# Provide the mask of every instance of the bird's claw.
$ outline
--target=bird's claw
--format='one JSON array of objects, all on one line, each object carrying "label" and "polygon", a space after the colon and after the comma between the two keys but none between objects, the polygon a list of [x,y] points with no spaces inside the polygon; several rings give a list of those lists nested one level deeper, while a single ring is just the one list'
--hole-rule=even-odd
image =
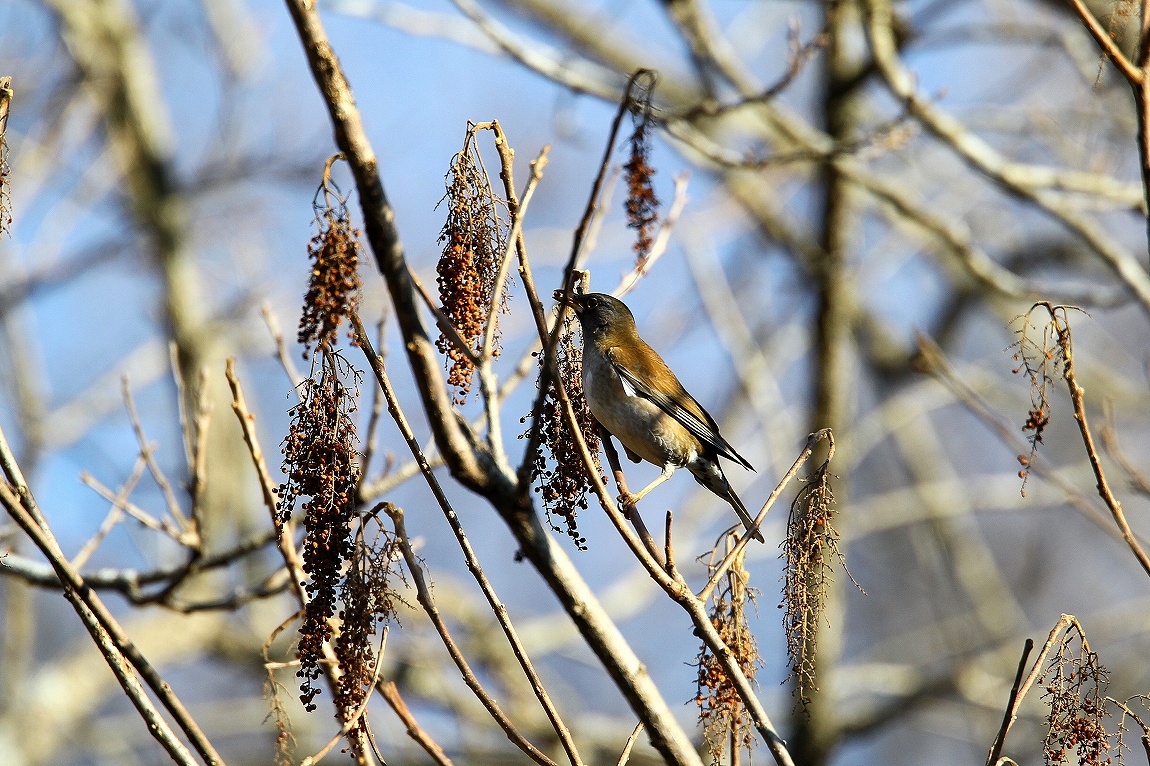
[{"label": "bird's claw", "polygon": [[638,500],[637,496],[629,493],[622,493],[617,498],[618,509],[625,513],[634,510]]}]

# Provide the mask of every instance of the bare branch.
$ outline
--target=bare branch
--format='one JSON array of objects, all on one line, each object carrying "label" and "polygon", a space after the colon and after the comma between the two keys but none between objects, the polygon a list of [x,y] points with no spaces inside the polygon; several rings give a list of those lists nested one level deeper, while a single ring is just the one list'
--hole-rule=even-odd
[{"label": "bare branch", "polygon": [[418,724],[400,695],[398,688],[392,680],[378,685],[379,692],[404,724],[410,737],[417,742],[438,766],[454,766],[451,760],[442,749]]},{"label": "bare branch", "polygon": [[125,660],[143,677],[148,686],[174,718],[195,749],[209,766],[224,763],[177,696],[132,642],[98,597],[70,565],[59,547],[35,501],[15,461],[2,430],[0,430],[0,464],[7,481],[0,481],[0,501],[17,523],[33,540],[47,558],[64,584],[64,594],[71,602],[135,706],[147,723],[149,730],[177,762],[191,764],[191,757],[176,740],[172,732],[154,710],[125,665]]},{"label": "bare branch", "polygon": [[411,548],[401,509],[389,503],[385,503],[384,508],[391,519],[395,528],[396,539],[404,556],[408,572],[416,588],[418,601],[428,616],[457,667],[463,680],[507,736],[509,740],[540,766],[557,766],[554,761],[541,752],[524,737],[506,716],[498,704],[484,688],[475,675],[459,647],[451,635],[436,606],[423,574],[422,564]]},{"label": "bare branch", "polygon": [[1033,649],[1034,643],[1032,639],[1027,638],[1025,643],[1011,691],[1002,724],[989,753],[987,761],[987,766],[992,766],[997,763],[1003,747],[1005,739],[1016,717],[1016,712],[1020,699],[1020,686],[1026,669],[1028,657]]}]

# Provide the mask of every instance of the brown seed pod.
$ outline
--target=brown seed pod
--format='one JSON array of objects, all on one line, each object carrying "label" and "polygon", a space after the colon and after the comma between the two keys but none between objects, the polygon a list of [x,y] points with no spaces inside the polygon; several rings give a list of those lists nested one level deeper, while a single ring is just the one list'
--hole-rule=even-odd
[{"label": "brown seed pod", "polygon": [[[304,399],[290,410],[292,424],[283,444],[285,482],[281,487],[281,526],[289,520],[297,501],[303,499],[305,536],[302,548],[303,568],[309,578],[305,586],[309,598],[299,632],[301,700],[309,711],[315,709],[313,698],[321,691],[315,683],[319,676],[324,644],[333,636],[329,620],[335,613],[343,566],[351,553],[350,527],[356,513],[356,492],[359,476],[356,430],[352,416],[358,394],[359,373],[335,352],[325,352],[316,374],[303,382]],[[354,382],[351,389],[342,382],[341,375],[350,375]]]},{"label": "brown seed pod", "polygon": [[353,228],[346,202],[330,177],[331,164],[341,155],[329,159],[325,168],[324,179],[313,200],[316,232],[308,244],[308,253],[312,268],[299,326],[298,340],[304,347],[304,359],[314,350],[328,350],[335,347],[340,324],[355,310],[361,285],[357,271],[360,252],[359,231]]},{"label": "brown seed pod", "polygon": [[[473,125],[468,133],[463,150],[454,157],[446,179],[447,191],[442,202],[447,204],[447,219],[440,235],[443,251],[437,266],[437,280],[443,311],[474,355],[481,354],[487,319],[493,302],[498,300],[500,313],[506,310],[507,284],[503,285],[498,296],[496,282],[500,264],[506,245],[507,229],[501,211],[506,209],[506,202],[495,195],[481,158],[473,141],[475,129]],[[467,352],[460,348],[445,334],[440,334],[436,347],[450,359],[448,381],[456,390],[456,404],[464,403],[470,391],[474,368]],[[491,354],[499,355],[498,334]]]}]

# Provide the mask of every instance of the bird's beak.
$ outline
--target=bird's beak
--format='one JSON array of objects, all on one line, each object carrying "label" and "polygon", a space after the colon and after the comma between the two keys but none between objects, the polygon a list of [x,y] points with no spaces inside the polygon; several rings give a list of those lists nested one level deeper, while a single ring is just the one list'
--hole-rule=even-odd
[{"label": "bird's beak", "polygon": [[[572,293],[571,298],[571,309],[575,312],[576,316],[580,315],[585,306],[585,302],[586,298],[585,294],[579,293]],[[554,294],[555,301],[562,301],[562,290],[556,290]]]}]

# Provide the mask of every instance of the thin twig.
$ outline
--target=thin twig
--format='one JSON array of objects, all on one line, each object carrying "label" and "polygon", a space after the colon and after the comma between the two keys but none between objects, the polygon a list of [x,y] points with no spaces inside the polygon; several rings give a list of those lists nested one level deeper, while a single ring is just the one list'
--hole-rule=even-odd
[{"label": "thin twig", "polygon": [[[1076,617],[1068,614],[1062,614],[1049,635],[1025,680],[1020,685],[1017,677],[1011,693],[1010,703],[1005,711],[1003,725],[988,757],[987,764],[998,764],[995,747],[1000,754],[1006,736],[1017,717],[1018,710],[1025,696],[1041,674],[1042,669],[1059,633],[1072,626],[1076,627],[1081,635],[1086,636]],[[1019,671],[1020,676],[1033,643],[1028,639]]]},{"label": "thin twig", "polygon": [[639,735],[643,729],[643,724],[640,720],[636,725],[630,736],[628,738],[617,762],[616,766],[626,766],[630,756],[633,747],[637,741]]},{"label": "thin twig", "polygon": [[[640,539],[651,556],[659,562],[661,566],[667,567],[667,560],[665,554],[654,540],[634,503],[622,503],[622,512],[634,527]],[[618,453],[612,441],[612,434],[600,425],[599,430],[600,441],[621,497],[626,497],[630,494],[622,468]]]},{"label": "thin twig", "polygon": [[[123,500],[122,505],[124,511],[141,524],[153,530],[163,534],[182,544],[185,533],[180,530],[168,519],[158,520],[151,514],[128,500]],[[107,501],[113,503],[117,502],[118,494],[102,483],[86,471],[82,471],[80,478],[81,482],[95,491]]]},{"label": "thin twig", "polygon": [[380,694],[390,706],[406,727],[407,733],[429,756],[439,766],[454,766],[451,760],[443,750],[419,725],[403,700],[394,681],[389,681],[378,686]]},{"label": "thin twig", "polygon": [[389,503],[385,503],[384,508],[394,524],[396,540],[404,557],[408,572],[416,589],[417,599],[435,628],[465,683],[504,732],[510,741],[540,766],[558,766],[555,762],[540,751],[522,735],[479,681],[447,627],[438,610],[424,576],[421,562],[412,549],[404,523],[402,510]]},{"label": "thin twig", "polygon": [[1098,493],[1112,515],[1121,532],[1123,538],[1146,573],[1150,576],[1150,557],[1142,547],[1126,519],[1120,502],[1113,493],[1103,470],[1086,415],[1084,400],[1084,390],[1077,383],[1070,326],[1067,320],[1065,307],[1054,307],[1047,303],[1042,304],[1047,310],[1058,334],[1058,343],[1062,353],[1064,365],[1064,376],[1069,389],[1075,416],[1097,484]]},{"label": "thin twig", "polygon": [[1034,646],[1034,641],[1028,637],[1025,641],[1024,648],[1018,666],[1000,729],[994,741],[987,760],[987,766],[994,766],[1001,754],[1005,739],[1015,719],[1014,712],[1017,708],[1021,683],[1025,672],[1029,656]]},{"label": "thin twig", "polygon": [[1100,433],[1103,446],[1110,458],[1120,466],[1126,474],[1129,483],[1134,490],[1145,496],[1150,497],[1150,478],[1133,464],[1120,445],[1114,421],[1113,402],[1109,398],[1102,402],[1104,425]]},{"label": "thin twig", "polygon": [[142,458],[138,458],[131,474],[116,495],[111,507],[104,521],[93,536],[83,545],[78,553],[70,561],[71,566],[78,571],[81,570],[106,537],[119,522],[123,518],[124,508],[130,496],[146,468],[146,463]]},{"label": "thin twig", "polygon": [[202,500],[208,484],[208,457],[209,449],[208,436],[212,410],[212,405],[207,366],[201,368],[197,385],[195,401],[195,409],[192,426],[193,437],[193,462],[191,468],[191,479],[188,491],[191,497],[191,526],[198,539],[199,530],[203,528],[201,517],[202,511]]},{"label": "thin twig", "polygon": [[149,471],[160,488],[168,507],[170,513],[181,525],[187,527],[188,519],[184,514],[166,476],[154,459],[154,445],[149,443],[143,429],[132,395],[128,375],[122,377],[122,392],[126,409],[138,442],[140,455],[145,461]]},{"label": "thin twig", "polygon": [[[659,566],[666,566],[665,552],[659,549],[659,544],[655,542],[635,504],[621,503],[623,514],[635,529],[644,546],[653,559],[659,561]],[[615,488],[619,490],[619,497],[626,497],[631,494],[627,487],[627,477],[623,475],[623,468],[619,458],[619,451],[615,449],[615,445],[611,440],[611,432],[599,424],[599,444],[603,445],[603,451],[607,456],[607,465],[611,467],[611,473],[615,480]]]},{"label": "thin twig", "polygon": [[302,399],[303,395],[301,388],[303,377],[289,353],[279,324],[269,302],[265,301],[261,304],[261,314],[272,337],[276,350],[277,356],[284,371],[297,395]]},{"label": "thin twig", "polygon": [[481,365],[481,358],[475,352],[440,307],[414,271],[408,265],[408,275],[418,294],[435,317],[437,325],[441,331],[467,358],[470,363],[477,367]]},{"label": "thin twig", "polygon": [[[274,530],[268,530],[241,542],[229,549],[178,565],[153,570],[141,571],[129,568],[120,569],[100,568],[84,575],[85,585],[94,590],[113,590],[120,594],[132,605],[159,604],[182,611],[181,607],[160,600],[159,594],[145,593],[142,588],[149,585],[160,584],[166,585],[174,581],[186,579],[190,575],[228,566],[244,557],[262,550],[275,538]],[[30,585],[43,588],[59,589],[62,581],[51,566],[17,554],[7,553],[0,574],[17,577]]]},{"label": "thin twig", "polygon": [[193,442],[194,438],[191,428],[191,421],[187,411],[187,402],[186,385],[180,363],[179,347],[175,340],[171,340],[168,344],[169,362],[177,392],[177,410],[185,456],[185,463],[189,472],[193,469],[194,458],[193,453]]},{"label": "thin twig", "polygon": [[[278,486],[271,478],[255,429],[254,415],[248,409],[241,384],[235,372],[235,359],[229,358],[226,362],[225,374],[233,397],[232,408],[240,424],[244,440],[256,471],[265,505],[275,527],[279,528]],[[277,545],[285,564],[291,573],[292,589],[301,606],[306,605],[309,599],[303,585],[307,576],[303,569],[303,562],[295,546],[291,530],[286,524],[277,536]]]},{"label": "thin twig", "polygon": [[[1150,727],[1128,705],[1129,700],[1123,702],[1111,697],[1107,697],[1107,700],[1123,710],[1124,715],[1127,715],[1134,719],[1143,732],[1140,738],[1149,765],[1150,763]],[[1137,695],[1137,698],[1146,699],[1144,695]]]},{"label": "thin twig", "polygon": [[491,303],[486,321],[481,356],[486,360],[491,358],[496,325],[500,307],[498,297],[501,293],[517,249],[523,246],[523,227],[528,206],[542,177],[542,172],[548,161],[549,145],[545,145],[531,165],[531,172],[521,197],[515,198],[512,165],[514,153],[498,121],[475,126],[477,130],[489,126],[494,133],[501,164],[500,178],[504,180],[509,210],[512,220],[512,224],[494,284]]},{"label": "thin twig", "polygon": [[[368,471],[378,445],[378,429],[383,410],[383,400],[379,388],[373,387],[372,404],[366,432],[362,441],[363,445],[360,476],[355,496],[363,503],[365,499],[364,489],[367,482]],[[385,326],[386,315],[378,321],[376,328],[376,342],[381,354],[387,353],[384,346]],[[384,474],[390,470],[394,461],[389,453],[385,462]]]},{"label": "thin twig", "polygon": [[1132,85],[1140,84],[1143,78],[1143,72],[1128,59],[1108,32],[1081,0],[1071,0],[1072,4],[1091,35],[1122,74]]}]

